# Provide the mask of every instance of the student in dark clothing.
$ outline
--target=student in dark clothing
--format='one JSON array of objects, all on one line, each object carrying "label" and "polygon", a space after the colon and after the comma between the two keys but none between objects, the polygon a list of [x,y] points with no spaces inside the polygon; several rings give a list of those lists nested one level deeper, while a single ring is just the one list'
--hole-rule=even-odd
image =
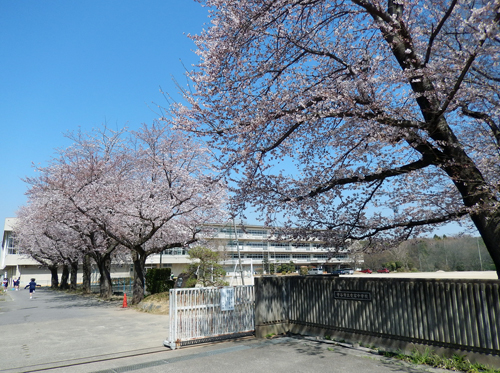
[{"label": "student in dark clothing", "polygon": [[29,287],[30,294],[30,298],[31,300],[34,292],[35,292],[35,288],[41,285],[37,285],[35,281],[35,277],[34,279],[33,277],[28,285],[26,285],[25,289]]}]

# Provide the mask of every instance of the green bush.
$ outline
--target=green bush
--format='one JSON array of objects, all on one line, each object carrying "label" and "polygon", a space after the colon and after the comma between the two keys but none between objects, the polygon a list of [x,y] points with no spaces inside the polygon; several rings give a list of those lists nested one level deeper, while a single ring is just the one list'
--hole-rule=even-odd
[{"label": "green bush", "polygon": [[146,283],[146,288],[149,293],[152,294],[160,293],[169,291],[170,289],[174,287],[174,282],[171,278],[171,268],[162,268],[160,269],[149,269],[146,273],[145,279]]},{"label": "green bush", "polygon": [[287,274],[295,272],[295,265],[293,261],[288,262],[290,263],[284,263],[280,264],[277,268],[277,272],[279,272],[283,274]]}]

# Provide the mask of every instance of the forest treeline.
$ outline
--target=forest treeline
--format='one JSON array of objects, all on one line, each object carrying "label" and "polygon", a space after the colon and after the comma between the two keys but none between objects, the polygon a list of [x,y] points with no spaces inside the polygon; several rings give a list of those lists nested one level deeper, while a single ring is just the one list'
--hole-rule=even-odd
[{"label": "forest treeline", "polygon": [[440,236],[435,235],[433,238],[420,238],[407,241],[392,249],[378,253],[364,254],[364,264],[360,267],[373,269],[386,268],[392,271],[420,271],[425,272],[442,270],[445,271],[467,271],[496,270],[493,262],[481,238],[468,236],[448,237],[446,235]]}]

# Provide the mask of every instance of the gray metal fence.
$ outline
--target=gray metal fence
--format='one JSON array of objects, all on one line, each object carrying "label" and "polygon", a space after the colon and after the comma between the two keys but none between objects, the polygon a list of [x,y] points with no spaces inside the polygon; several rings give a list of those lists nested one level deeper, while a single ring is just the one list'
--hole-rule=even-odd
[{"label": "gray metal fence", "polygon": [[[113,294],[120,295],[126,294],[133,295],[133,278],[113,278],[112,281],[112,290]],[[100,286],[99,282],[91,282],[91,291],[94,293],[100,293]]]},{"label": "gray metal fence", "polygon": [[350,278],[323,276],[307,276],[303,277],[265,277],[256,279],[256,335],[261,336],[273,331],[300,333],[306,331],[327,334],[342,332],[437,346],[447,348],[491,354],[500,356],[500,282],[495,280],[439,280],[391,278]]},{"label": "gray metal fence", "polygon": [[173,349],[186,345],[254,334],[254,286],[238,286],[236,287],[212,288],[194,288],[170,289],[170,307],[169,314],[170,319],[169,338],[164,341],[164,345]]}]

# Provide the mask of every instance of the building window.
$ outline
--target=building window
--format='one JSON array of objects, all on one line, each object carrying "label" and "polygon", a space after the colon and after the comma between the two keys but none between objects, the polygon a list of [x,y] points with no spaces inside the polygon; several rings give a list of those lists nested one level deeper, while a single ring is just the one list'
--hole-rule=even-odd
[{"label": "building window", "polygon": [[263,255],[261,254],[248,254],[247,253],[246,258],[253,259],[263,259]]},{"label": "building window", "polygon": [[262,237],[266,237],[268,236],[268,232],[266,230],[252,229],[248,229],[247,232],[250,235]]},{"label": "building window", "polygon": [[296,259],[300,259],[305,260],[303,259],[307,260],[310,259],[310,256],[306,254],[295,254],[291,256],[293,257],[291,258]]},{"label": "building window", "polygon": [[13,233],[9,233],[6,239],[6,245],[7,253],[11,255],[16,254],[18,254],[18,249],[17,251],[16,246],[15,237]]},{"label": "building window", "polygon": [[162,254],[165,255],[188,255],[187,250],[183,248],[171,248],[173,249],[168,249],[163,251]]},{"label": "building window", "polygon": [[278,254],[270,256],[274,259],[281,259],[279,260],[284,259],[288,260],[290,259],[290,255],[288,254]]},{"label": "building window", "polygon": [[293,243],[292,245],[297,248],[302,248],[311,246],[307,243]]},{"label": "building window", "polygon": [[272,245],[270,246],[277,248],[289,248],[290,246],[288,242],[282,243],[278,242],[274,242],[270,244]]},{"label": "building window", "polygon": [[335,259],[342,260],[348,260],[349,258],[349,256],[345,254],[333,254],[331,257]]},{"label": "building window", "polygon": [[[232,228],[222,228],[218,231],[222,234],[226,236],[233,237],[235,236],[235,230]],[[244,233],[242,229],[237,229],[236,231],[239,237],[243,236]]]},{"label": "building window", "polygon": [[268,246],[263,242],[243,242],[242,244],[246,246],[253,247],[264,248],[262,247]]}]

